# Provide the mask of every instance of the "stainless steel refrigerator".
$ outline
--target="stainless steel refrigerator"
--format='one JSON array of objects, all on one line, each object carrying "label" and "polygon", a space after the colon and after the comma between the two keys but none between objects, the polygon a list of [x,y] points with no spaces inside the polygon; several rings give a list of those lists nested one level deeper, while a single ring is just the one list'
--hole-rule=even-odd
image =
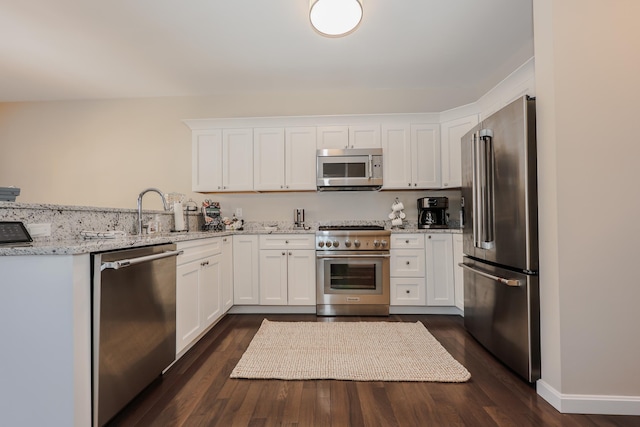
[{"label": "stainless steel refrigerator", "polygon": [[535,100],[525,96],[513,102],[484,120],[462,138],[462,192],[464,211],[463,245],[464,249],[464,323],[467,330],[488,350],[510,368],[529,382],[533,382],[540,378],[540,332],[538,261],[538,237]]}]

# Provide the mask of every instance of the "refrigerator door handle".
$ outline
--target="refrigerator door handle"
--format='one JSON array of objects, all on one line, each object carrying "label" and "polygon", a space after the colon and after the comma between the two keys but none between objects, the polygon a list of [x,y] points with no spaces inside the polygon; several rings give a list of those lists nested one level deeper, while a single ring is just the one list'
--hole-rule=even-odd
[{"label": "refrigerator door handle", "polygon": [[472,143],[473,147],[472,153],[473,157],[473,200],[474,204],[473,215],[473,222],[474,246],[484,249],[492,249],[495,243],[494,238],[494,181],[493,143],[492,145],[493,131],[490,129],[482,129],[474,134]]},{"label": "refrigerator door handle", "polygon": [[512,287],[517,287],[522,286],[520,280],[503,278],[489,273],[479,269],[470,266],[464,263],[459,263],[458,265],[463,268],[473,272],[482,276],[498,282]]}]

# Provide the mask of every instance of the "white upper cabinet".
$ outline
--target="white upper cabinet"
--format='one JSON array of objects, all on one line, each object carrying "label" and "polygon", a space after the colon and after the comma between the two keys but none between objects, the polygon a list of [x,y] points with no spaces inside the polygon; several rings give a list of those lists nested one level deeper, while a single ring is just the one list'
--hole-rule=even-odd
[{"label": "white upper cabinet", "polygon": [[441,123],[442,172],[442,188],[455,188],[461,186],[461,138],[474,126],[478,124],[478,114],[469,116]]},{"label": "white upper cabinet", "polygon": [[349,148],[381,148],[380,125],[361,125],[359,126],[349,126]]},{"label": "white upper cabinet", "polygon": [[287,190],[316,190],[316,131],[315,127],[293,127],[285,129],[285,184]]},{"label": "white upper cabinet", "polygon": [[440,188],[440,137],[438,124],[415,124],[402,123],[394,125],[382,125],[382,143],[384,155],[384,182],[383,189],[431,189]]},{"label": "white upper cabinet", "polygon": [[439,124],[411,124],[412,171],[413,182],[415,188],[441,188],[441,182],[440,136],[440,129]]},{"label": "white upper cabinet", "polygon": [[259,191],[310,190],[316,190],[315,173],[316,151],[316,127],[294,127],[292,128],[254,128],[254,189]]},{"label": "white upper cabinet", "polygon": [[222,130],[210,130],[206,131],[194,131],[192,137],[192,187],[193,191],[212,191],[222,187]]},{"label": "white upper cabinet", "polygon": [[376,124],[373,125],[360,125],[338,126],[323,126],[317,127],[317,149],[335,149],[368,148],[381,148],[380,125]]},{"label": "white upper cabinet", "polygon": [[253,129],[214,129],[212,130],[194,131],[192,138],[192,191],[218,192],[227,191],[248,191],[253,190]]},{"label": "white upper cabinet", "polygon": [[222,133],[223,141],[223,148],[222,152],[223,162],[223,191],[248,191],[253,190],[253,133],[252,129],[224,129]]},{"label": "white upper cabinet", "polygon": [[284,189],[285,183],[285,137],[283,128],[258,128],[254,130],[254,190],[271,190]]}]

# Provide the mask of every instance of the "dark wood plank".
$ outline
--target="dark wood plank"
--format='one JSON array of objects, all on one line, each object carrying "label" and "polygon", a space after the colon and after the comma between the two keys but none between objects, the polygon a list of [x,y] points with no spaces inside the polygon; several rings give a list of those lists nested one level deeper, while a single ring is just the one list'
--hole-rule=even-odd
[{"label": "dark wood plank", "polygon": [[[115,426],[292,426],[471,426],[634,427],[640,425],[640,417],[561,414],[537,394],[532,386],[523,381],[489,354],[465,331],[462,318],[455,316],[427,315],[392,315],[387,318],[371,317],[317,317],[311,314],[290,315],[227,315],[159,379],[147,388],[109,424]],[[251,380],[231,379],[229,375],[248,346],[264,318],[274,321],[314,321],[324,322],[389,321],[422,322],[450,353],[471,372],[472,378],[468,382],[460,384],[414,382],[363,382],[326,380],[312,381]]]}]

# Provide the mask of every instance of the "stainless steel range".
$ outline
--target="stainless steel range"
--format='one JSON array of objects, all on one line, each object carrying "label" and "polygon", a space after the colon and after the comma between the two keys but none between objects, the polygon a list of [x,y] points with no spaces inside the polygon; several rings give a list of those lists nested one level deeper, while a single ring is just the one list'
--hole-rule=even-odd
[{"label": "stainless steel range", "polygon": [[389,314],[390,291],[389,248],[390,231],[381,226],[371,225],[360,225],[358,226],[320,226],[316,234],[317,278],[317,315],[324,316],[347,315],[364,315],[385,316]]}]

